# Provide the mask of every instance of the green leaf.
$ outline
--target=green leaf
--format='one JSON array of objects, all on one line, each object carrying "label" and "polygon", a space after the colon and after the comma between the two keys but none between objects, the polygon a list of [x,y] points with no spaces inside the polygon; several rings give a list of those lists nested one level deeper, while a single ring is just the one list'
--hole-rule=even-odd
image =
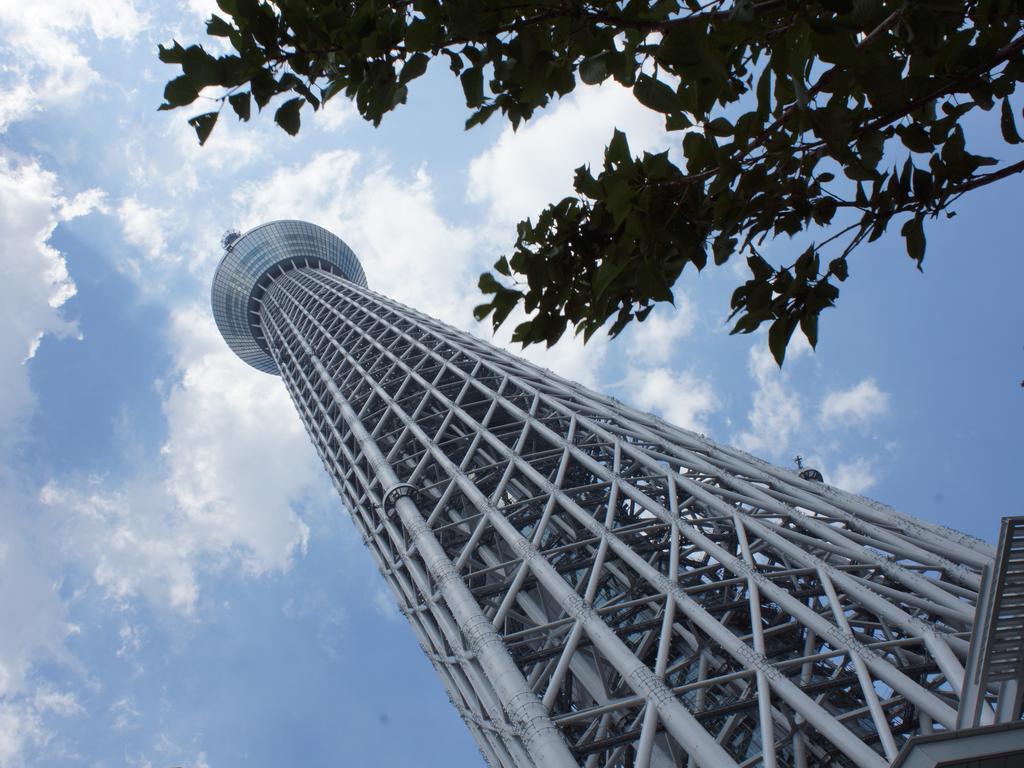
[{"label": "green leaf", "polygon": [[405,36],[405,42],[408,49],[414,51],[428,51],[433,47],[438,29],[437,24],[425,19],[414,19],[406,29]]},{"label": "green leaf", "polygon": [[699,33],[696,27],[679,26],[671,29],[662,37],[657,50],[657,58],[662,62],[668,63],[678,69],[699,65],[701,61],[701,49]]},{"label": "green leaf", "polygon": [[1010,103],[1008,98],[1004,98],[1001,107],[1001,119],[1000,124],[1003,137],[1006,142],[1010,144],[1020,144],[1022,140],[1017,131]]},{"label": "green leaf", "polygon": [[174,52],[182,68],[184,74],[192,78],[198,88],[208,85],[221,84],[223,69],[220,61],[198,45],[193,45],[179,51],[180,46],[176,46]]},{"label": "green leaf", "polygon": [[932,196],[933,188],[933,181],[931,173],[923,169],[915,168],[912,174],[912,185],[915,196],[921,201],[925,201]]},{"label": "green leaf", "polygon": [[682,112],[677,112],[666,116],[665,121],[665,126],[667,131],[678,131],[687,129],[693,125],[692,121]]},{"label": "green leaf", "polygon": [[574,179],[574,189],[580,194],[593,200],[600,199],[602,192],[601,184],[593,177],[587,166],[581,166],[575,170]]},{"label": "green leaf", "polygon": [[656,264],[649,258],[640,259],[635,274],[638,285],[641,290],[641,295],[644,299],[649,298],[655,301],[672,301],[673,297],[670,286]]},{"label": "green leaf", "polygon": [[812,349],[816,348],[818,337],[818,314],[809,313],[800,318],[800,327],[804,334]]},{"label": "green leaf", "polygon": [[213,129],[218,117],[219,112],[209,112],[190,118],[187,122],[194,128],[201,146],[205,143]]},{"label": "green leaf", "polygon": [[788,315],[775,319],[769,328],[768,337],[769,348],[778,366],[781,368],[785,358],[786,350],[790,339],[796,327],[796,321],[794,317]]},{"label": "green leaf", "polygon": [[758,80],[756,89],[757,107],[757,112],[761,120],[766,120],[770,113],[771,101],[771,68],[766,66]]},{"label": "green leaf", "polygon": [[493,297],[489,303],[477,307],[474,313],[478,319],[482,319],[493,310],[492,325],[496,329],[501,325],[515,307],[522,295],[519,291],[508,288],[502,285],[488,272],[481,275],[478,285],[484,294],[493,294]]},{"label": "green leaf", "polygon": [[633,94],[641,104],[660,113],[669,114],[680,110],[680,103],[676,92],[669,86],[659,80],[642,73],[638,78],[633,88]]},{"label": "green leaf", "polygon": [[250,81],[251,92],[259,110],[268,104],[270,100],[278,91],[278,83],[271,73],[266,69],[260,69],[252,77]]},{"label": "green leaf", "polygon": [[605,259],[597,270],[593,282],[593,299],[600,300],[631,262],[626,260],[615,260]]},{"label": "green leaf", "polygon": [[712,249],[715,265],[721,265],[726,263],[735,250],[738,238],[726,236],[729,234],[724,232],[718,235],[714,240]]},{"label": "green leaf", "polygon": [[706,130],[716,136],[726,137],[732,135],[734,129],[731,123],[725,117],[718,117],[706,124]]},{"label": "green leaf", "polygon": [[228,100],[234,111],[240,120],[247,121],[250,119],[251,109],[251,98],[249,92],[242,92],[231,95]]},{"label": "green leaf", "polygon": [[874,171],[877,167],[883,154],[885,139],[883,134],[879,132],[870,132],[860,137],[857,142],[857,148],[860,153],[860,157],[861,161],[865,167]]},{"label": "green leaf", "polygon": [[464,66],[462,59],[459,54],[445,49],[443,52],[449,59],[449,67],[452,72],[457,75],[461,72]]},{"label": "green leaf", "polygon": [[848,276],[848,265],[845,257],[839,257],[832,260],[829,265],[829,272],[837,277],[838,280],[845,281]]},{"label": "green leaf", "polygon": [[586,58],[581,61],[578,69],[580,78],[585,84],[594,85],[601,83],[610,75],[608,66],[609,58],[609,52],[603,51],[598,54]]},{"label": "green leaf", "polygon": [[624,166],[630,164],[631,158],[627,137],[622,131],[615,129],[613,132],[613,137],[606,149],[605,154],[605,162],[606,166]]},{"label": "green leaf", "polygon": [[924,153],[929,153],[933,151],[934,147],[933,143],[925,130],[920,124],[914,123],[907,126],[897,126],[896,130],[905,146],[913,152]]},{"label": "green leaf", "polygon": [[633,210],[633,195],[627,180],[622,174],[610,175],[604,174],[604,183],[606,193],[604,199],[604,204],[612,216],[614,228],[619,228]]},{"label": "green leaf", "polygon": [[854,159],[850,164],[844,166],[843,170],[846,176],[852,180],[857,181],[867,181],[875,179],[879,176],[876,171],[868,167],[858,159]]},{"label": "green leaf", "polygon": [[482,67],[476,66],[465,70],[460,76],[467,106],[474,109],[482,105],[484,99],[483,92],[483,71]]},{"label": "green leaf", "polygon": [[166,48],[162,44],[158,45],[158,57],[161,62],[171,64],[175,63],[182,64],[185,58],[185,49],[175,40],[170,48]]},{"label": "green leaf", "polygon": [[705,136],[696,131],[690,131],[683,136],[683,149],[687,162],[687,170],[692,173],[699,172],[714,165],[714,154],[712,146]]},{"label": "green leaf", "polygon": [[285,90],[290,90],[303,96],[309,103],[313,105],[314,109],[318,109],[320,104],[319,100],[308,86],[300,78],[289,72],[282,75],[279,81],[279,86],[283,92]]},{"label": "green leaf", "polygon": [[748,257],[747,262],[749,268],[756,282],[765,282],[774,275],[775,271],[767,261],[759,255],[754,254]]},{"label": "green leaf", "polygon": [[167,110],[193,103],[198,97],[199,87],[187,75],[181,75],[168,82],[164,90],[164,103],[160,105],[159,110]]},{"label": "green leaf", "polygon": [[421,76],[426,72],[429,61],[429,57],[423,53],[417,52],[408,58],[404,64],[399,77],[399,83],[405,84]]},{"label": "green leaf", "polygon": [[503,287],[490,272],[481,273],[478,283],[478,288],[481,292],[486,294],[493,293],[497,293],[504,289],[504,285]]},{"label": "green leaf", "polygon": [[222,18],[213,13],[207,23],[207,33],[212,36],[225,37],[229,37],[234,30],[230,24]]},{"label": "green leaf", "polygon": [[304,99],[300,97],[295,97],[283,103],[276,111],[274,117],[275,122],[289,134],[293,136],[297,134],[300,128],[300,110],[303,103]]},{"label": "green leaf", "polygon": [[466,130],[485,122],[498,108],[496,104],[487,104],[475,111],[465,122],[464,126]]},{"label": "green leaf", "polygon": [[813,208],[813,217],[816,223],[823,225],[829,224],[832,220],[837,209],[837,201],[833,198],[829,196],[822,196],[815,201]]},{"label": "green leaf", "polygon": [[[1024,60],[997,58],[1020,24],[1014,0],[986,0],[981,5],[945,0],[899,4],[877,0],[822,0],[812,3],[742,0],[715,9],[700,0],[629,0],[613,3],[534,3],[348,0],[216,0],[220,8],[206,23],[205,41],[217,37],[216,56],[189,42],[160,46],[159,58],[182,71],[166,88],[162,109],[181,107],[208,93],[214,108],[228,103],[241,121],[274,102],[276,122],[290,133],[299,132],[302,96],[313,106],[337,94],[353,100],[360,114],[376,125],[427,73],[448,78],[448,67],[429,68],[435,58],[450,66],[465,92],[467,128],[497,116],[515,128],[576,87],[616,79],[641,104],[662,116],[677,158],[681,143],[686,167],[657,154],[634,158],[621,131],[612,138],[601,169],[577,171],[574,196],[545,208],[536,223],[522,222],[514,250],[492,267],[494,289],[477,314],[499,323],[520,305],[527,317],[515,334],[528,343],[553,340],[570,326],[586,338],[610,325],[615,333],[650,310],[654,299],[666,298],[685,267],[725,262],[734,252],[750,255],[779,235],[794,236],[811,227],[819,243],[852,222],[864,241],[882,236],[890,222],[903,224],[908,253],[918,261],[924,254],[923,217],[947,212],[951,190],[977,175],[988,159],[966,151],[962,127],[972,110],[1001,105],[1002,139],[1019,147],[1024,135],[1007,100],[1024,77]],[[814,260],[804,258],[788,270],[757,263],[761,276],[736,289],[731,307],[737,333],[772,326],[773,353],[780,360],[796,326],[814,343],[819,315],[847,276],[845,257],[833,261],[823,281]],[[901,15],[896,27],[859,49],[857,41],[884,22],[898,5]],[[213,112],[191,120],[202,141],[207,141],[217,116]],[[854,211],[826,196],[825,187],[857,203]],[[906,149],[885,154],[886,143],[897,136]],[[934,90],[953,77],[955,88]]]},{"label": "green leaf", "polygon": [[919,214],[906,222],[902,227],[901,232],[906,241],[906,247],[908,255],[920,265],[925,255],[926,244],[926,240],[923,228],[923,216]]}]

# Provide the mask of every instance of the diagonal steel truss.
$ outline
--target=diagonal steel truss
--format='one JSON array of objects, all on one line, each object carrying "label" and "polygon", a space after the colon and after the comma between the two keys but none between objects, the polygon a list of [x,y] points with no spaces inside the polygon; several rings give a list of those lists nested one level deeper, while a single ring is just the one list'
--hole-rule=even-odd
[{"label": "diagonal steel truss", "polygon": [[[320,268],[295,265],[271,281],[259,304],[259,322],[274,360],[331,477],[458,710],[492,766],[797,766],[886,767],[911,735],[956,727],[978,595],[995,551],[980,541],[795,475],[605,398]],[[976,686],[976,723],[993,723],[996,689]]]}]

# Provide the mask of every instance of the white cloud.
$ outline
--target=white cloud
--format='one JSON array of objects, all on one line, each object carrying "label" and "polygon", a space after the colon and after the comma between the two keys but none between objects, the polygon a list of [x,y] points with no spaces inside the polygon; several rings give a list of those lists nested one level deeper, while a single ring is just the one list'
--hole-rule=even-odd
[{"label": "white cloud", "polygon": [[787,359],[786,368],[780,371],[764,343],[756,343],[749,352],[749,371],[756,383],[753,399],[753,406],[748,415],[749,427],[734,438],[737,445],[745,450],[785,463],[797,452],[803,453],[804,466],[820,469],[829,484],[856,493],[864,493],[878,482],[878,470],[875,462],[863,457],[842,460],[836,457],[849,456],[849,446],[826,437],[822,429],[849,423],[865,423],[871,418],[885,412],[888,406],[888,396],[880,391],[870,378],[848,389],[831,393],[824,398],[817,422],[805,419],[800,395],[791,379],[794,363],[809,352],[810,347],[802,337],[794,337]]},{"label": "white cloud", "polygon": [[589,163],[595,175],[603,163],[603,151],[616,127],[626,132],[632,152],[638,156],[643,150],[662,151],[668,147],[670,139],[664,128],[664,117],[641,106],[629,90],[612,82],[600,86],[579,88],[572,96],[561,101],[549,111],[533,119],[515,131],[507,126],[494,146],[470,162],[468,196],[471,201],[488,205],[490,220],[507,239],[515,223],[528,217],[535,218],[546,205],[573,193],[572,182],[575,168]]},{"label": "white cloud", "polygon": [[170,333],[181,378],[170,390],[164,401],[168,432],[157,467],[141,471],[128,482],[112,489],[99,477],[76,483],[51,482],[41,491],[41,502],[66,514],[67,557],[87,564],[94,580],[113,601],[124,602],[141,596],[155,605],[186,614],[194,612],[200,593],[200,574],[205,569],[220,569],[234,565],[253,575],[289,569],[296,554],[305,550],[310,530],[295,511],[304,502],[330,498],[319,462],[279,378],[254,372],[232,354],[220,337],[206,307],[192,307],[174,312]]},{"label": "white cloud", "polygon": [[[205,214],[212,205],[220,215],[224,214],[226,194],[221,198],[222,190],[231,188],[230,183],[222,187],[224,179],[266,156],[272,143],[291,139],[274,125],[255,120],[251,123],[241,124],[230,110],[225,110],[204,146],[200,145],[194,130],[179,112],[162,112],[155,116],[145,129],[133,131],[125,140],[124,153],[129,180],[136,191],[133,197],[148,207],[174,207],[190,219],[201,213]],[[148,197],[156,197],[160,204],[155,205]],[[201,200],[190,199],[198,193]]]},{"label": "white cloud", "polygon": [[31,745],[38,746],[46,744],[52,737],[44,722],[48,715],[67,717],[79,714],[83,711],[73,695],[56,691],[40,686],[33,695],[14,698],[0,698],[0,766],[6,768],[22,765],[21,758],[24,750]]},{"label": "white cloud", "polygon": [[320,109],[316,111],[312,119],[314,124],[322,130],[330,132],[338,131],[343,126],[359,116],[357,109],[351,100],[340,94],[339,96],[328,101]]},{"label": "white cloud", "polygon": [[[397,177],[387,166],[361,174],[360,154],[346,149],[321,153],[303,165],[281,169],[266,181],[243,185],[235,195],[242,211],[239,224],[244,228],[275,219],[300,218],[319,224],[341,237],[353,248],[363,265],[371,288],[457,327],[490,337],[487,327],[472,320],[472,308],[482,300],[476,286],[478,274],[491,255],[484,255],[479,232],[447,222],[437,209],[436,196],[430,176],[422,168],[410,178]],[[590,384],[595,383],[607,340],[598,336],[584,348],[582,341],[569,335],[551,350],[537,345],[516,352],[562,375]],[[512,317],[492,341],[511,348],[510,335],[517,321]]]},{"label": "white cloud", "polygon": [[[240,170],[266,154],[267,144],[275,139],[288,139],[275,125],[240,124],[231,112],[225,112],[204,145],[199,144],[194,130],[177,114],[170,115],[163,141],[173,144],[174,150],[151,160],[164,164],[171,164],[163,178],[167,189],[173,194],[202,192],[208,197],[209,186],[217,175]],[[154,177],[148,174],[142,177],[143,182],[150,183]]]},{"label": "white cloud", "polygon": [[378,588],[372,593],[371,600],[371,605],[376,612],[383,617],[390,620],[399,620],[401,617],[394,595],[388,590],[383,588]]},{"label": "white cloud", "polygon": [[140,714],[135,702],[134,697],[128,696],[120,698],[112,704],[109,709],[109,713],[113,719],[113,725],[116,730],[124,730],[134,724]]},{"label": "white cloud", "polygon": [[48,734],[43,728],[41,714],[33,707],[31,702],[23,699],[13,700],[0,699],[0,766],[14,766],[15,761],[29,744],[41,744],[47,740]]},{"label": "white cloud", "polygon": [[235,195],[242,208],[241,224],[244,228],[275,219],[298,218],[318,223],[345,240],[357,254],[365,270],[371,287],[393,298],[460,327],[466,327],[476,295],[474,263],[475,237],[471,230],[449,224],[438,213],[431,178],[422,170],[407,179],[398,178],[386,167],[358,174],[354,171],[360,160],[359,153],[343,149],[319,154],[304,165],[281,169],[266,181],[244,185]]},{"label": "white cloud", "polygon": [[76,96],[100,78],[79,46],[81,34],[87,31],[100,40],[132,40],[145,26],[147,20],[131,0],[109,0],[102,2],[87,0],[35,0],[27,3],[16,0],[0,0],[0,55],[4,56],[6,65],[0,71],[0,133],[12,122],[23,118],[46,104],[60,102]]},{"label": "white cloud", "polygon": [[[798,395],[788,386],[788,373],[780,371],[761,337],[752,347],[749,354],[748,370],[758,386],[753,395],[753,408],[748,412],[749,428],[738,435],[736,439],[737,445],[747,451],[758,454],[765,454],[777,458],[790,450],[792,438],[802,426],[803,416]],[[794,337],[787,358],[790,367],[809,347]]]},{"label": "white cloud", "polygon": [[863,458],[857,458],[852,461],[839,463],[836,468],[834,479],[825,478],[830,484],[847,491],[858,494],[866,492],[876,484],[878,479],[875,468],[871,462]]},{"label": "white cloud", "polygon": [[362,179],[341,224],[341,232],[351,232],[351,238],[366,270],[370,285],[395,299],[445,321],[464,328],[472,319],[472,307],[476,301],[475,237],[473,231],[447,223],[436,210],[436,199],[429,176],[421,169],[412,180],[401,180],[384,171],[374,171]]},{"label": "white cloud", "polygon": [[148,206],[134,197],[127,197],[122,200],[118,208],[117,213],[125,240],[140,249],[149,260],[156,262],[177,262],[181,257],[167,251],[168,231],[172,218],[171,211]]},{"label": "white cloud", "polygon": [[[154,768],[171,765],[180,766],[180,768],[211,768],[205,752],[196,746],[198,739],[194,738],[191,746],[185,747],[166,733],[158,733],[155,738],[149,754],[144,753],[133,755],[125,751],[124,757],[125,763],[130,768]],[[190,758],[183,757],[187,753],[191,753],[195,756]]]},{"label": "white cloud", "polygon": [[117,657],[122,658],[131,657],[141,649],[141,637],[143,631],[141,627],[125,623],[121,625],[118,633],[121,640],[121,646],[116,653]]},{"label": "white cloud", "polygon": [[102,206],[102,193],[94,189],[72,198],[64,197],[55,176],[33,162],[18,162],[0,154],[0,229],[4,234],[4,249],[0,260],[5,276],[0,292],[0,379],[3,383],[3,396],[0,400],[0,628],[0,757],[0,765],[12,765],[26,746],[43,744],[50,736],[43,722],[48,715],[67,716],[74,713],[73,699],[33,685],[29,675],[33,665],[42,659],[59,660],[65,658],[64,640],[72,630],[55,587],[59,580],[36,521],[22,512],[32,504],[25,494],[23,476],[12,468],[14,449],[23,439],[35,402],[28,367],[44,336],[78,336],[77,326],[62,315],[62,307],[76,292],[63,255],[48,242],[59,224]]},{"label": "white cloud", "polygon": [[629,392],[634,404],[641,409],[655,411],[672,424],[699,432],[707,431],[705,418],[720,407],[710,382],[688,371],[677,373],[667,368],[660,367],[648,370],[635,370],[628,376]]},{"label": "white cloud", "polygon": [[224,14],[219,7],[216,0],[188,0],[188,6],[191,11],[197,15],[204,21],[210,18],[211,14],[217,14],[224,17]]},{"label": "white cloud", "polygon": [[695,306],[682,292],[678,292],[675,305],[659,304],[644,322],[632,324],[627,351],[630,357],[637,361],[652,364],[665,364],[671,359],[679,342],[693,332],[697,319]]},{"label": "white cloud", "polygon": [[879,389],[874,380],[870,378],[862,381],[850,389],[832,392],[826,395],[822,400],[819,417],[822,426],[829,428],[844,425],[865,425],[875,418],[885,414],[888,410],[889,402],[889,395]]},{"label": "white cloud", "polygon": [[169,433],[163,452],[169,464],[169,489],[190,523],[202,529],[204,538],[219,550],[242,547],[246,569],[255,573],[288,567],[295,552],[305,548],[309,530],[291,509],[313,489],[323,490],[321,465],[280,379],[252,371],[228,349],[213,322],[208,307],[196,307],[174,313],[171,333],[178,352],[182,378],[165,402]]},{"label": "white cloud", "polygon": [[55,659],[63,655],[63,642],[71,630],[67,622],[65,608],[55,590],[56,575],[52,573],[35,531],[30,530],[26,521],[18,517],[17,510],[27,507],[26,499],[16,491],[14,472],[0,467],[0,627],[4,628],[0,635],[0,703],[12,696],[23,695],[30,686],[28,679],[32,664],[43,658]]},{"label": "white cloud", "polygon": [[34,400],[25,363],[34,355],[44,335],[73,336],[78,334],[77,326],[62,316],[61,307],[77,290],[68,273],[64,256],[49,244],[49,239],[60,222],[85,214],[100,204],[102,194],[94,189],[70,199],[62,196],[56,177],[33,162],[19,164],[0,155],[0,229],[4,234],[4,250],[0,259],[5,274],[0,291],[0,378],[4,383],[4,395],[0,400],[0,456],[4,455],[23,434],[24,423],[33,406]]},{"label": "white cloud", "polygon": [[64,520],[65,550],[62,554],[66,560],[81,562],[91,568],[93,579],[104,591],[107,597],[121,604],[140,594],[146,595],[157,607],[168,607],[188,613],[194,605],[198,590],[189,560],[195,547],[168,507],[166,495],[160,487],[144,481],[133,487],[111,490],[104,487],[101,479],[93,477],[80,485],[49,483],[40,490],[39,500],[44,506],[56,511]]},{"label": "white cloud", "polygon": [[58,692],[44,687],[39,689],[34,693],[33,702],[38,710],[44,712],[53,712],[60,715],[68,716],[82,712],[82,708],[73,694]]}]

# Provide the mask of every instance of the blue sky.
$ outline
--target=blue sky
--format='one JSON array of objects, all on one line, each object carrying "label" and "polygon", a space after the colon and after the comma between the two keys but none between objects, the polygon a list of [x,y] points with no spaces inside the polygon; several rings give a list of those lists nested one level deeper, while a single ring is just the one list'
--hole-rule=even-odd
[{"label": "blue sky", "polygon": [[[198,40],[212,2],[0,0],[0,217],[4,238],[0,309],[0,766],[399,766],[478,766],[483,764],[325,478],[280,381],[250,369],[231,355],[213,327],[207,300],[221,232],[283,217],[305,218],[333,230],[360,254],[371,286],[456,325],[487,335],[471,318],[477,274],[511,243],[515,222],[568,191],[573,167],[597,159],[614,126],[627,130],[633,150],[675,148],[655,117],[613,86],[584,90],[543,112],[515,135],[497,120],[466,134],[460,88],[442,67],[426,76],[407,104],[375,131],[339,101],[290,138],[263,118],[243,127],[224,120],[205,149],[198,147],[182,112],[157,112],[164,81],[174,73],[154,57],[158,42]],[[787,466],[798,451],[824,472],[828,481],[993,542],[1001,515],[1018,514],[1023,371],[1020,220],[1024,182],[1015,178],[973,194],[957,206],[957,217],[931,226],[924,275],[905,256],[897,230],[856,255],[838,308],[824,315],[819,350],[795,347],[782,374],[772,364],[763,337],[729,337],[725,323],[729,295],[744,273],[730,266],[683,278],[677,301],[619,339],[528,351],[532,360],[652,412]],[[970,132],[989,151],[1003,153],[993,127],[981,121]],[[792,246],[779,240],[768,253],[782,260]]]}]

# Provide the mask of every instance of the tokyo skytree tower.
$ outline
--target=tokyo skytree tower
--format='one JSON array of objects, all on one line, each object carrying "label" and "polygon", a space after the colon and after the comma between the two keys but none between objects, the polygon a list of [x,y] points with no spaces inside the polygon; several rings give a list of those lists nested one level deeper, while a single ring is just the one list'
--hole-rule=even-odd
[{"label": "tokyo skytree tower", "polygon": [[497,767],[639,766],[644,767],[975,766],[979,756],[1010,756],[998,766],[1024,766],[1024,731],[1020,730],[1024,624],[1024,518],[1007,518],[997,547],[825,485],[815,472],[782,469],[600,395],[370,290],[358,259],[338,237],[308,222],[278,221],[227,236],[211,292],[215,320],[228,345],[249,365],[282,378],[327,471],[407,619],[489,765]]}]

